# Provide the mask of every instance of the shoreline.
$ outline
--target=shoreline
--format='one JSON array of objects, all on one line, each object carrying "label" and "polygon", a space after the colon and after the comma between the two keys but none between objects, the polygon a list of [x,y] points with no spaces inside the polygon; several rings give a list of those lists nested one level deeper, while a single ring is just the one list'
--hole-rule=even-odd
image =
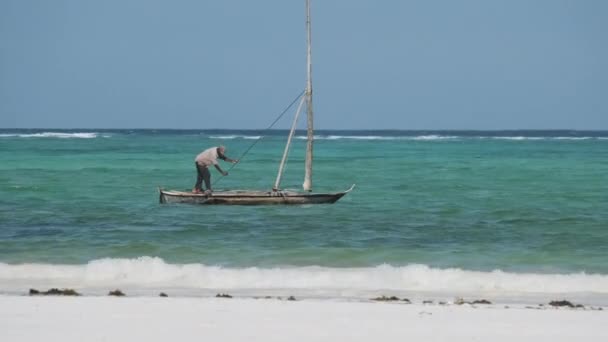
[{"label": "shoreline", "polygon": [[450,302],[457,298],[468,300],[485,299],[495,303],[516,304],[522,303],[535,305],[556,300],[568,300],[574,303],[589,306],[608,306],[608,275],[602,274],[573,273],[569,274],[511,273],[498,270],[485,272],[451,268],[441,269],[419,264],[400,266],[381,265],[376,267],[331,268],[318,266],[261,268],[257,267],[239,268],[226,268],[201,264],[173,264],[157,257],[140,257],[131,259],[98,259],[79,265],[51,264],[8,264],[0,262],[0,295],[26,295],[30,288],[46,291],[52,288],[69,288],[87,296],[106,295],[110,290],[121,289],[128,296],[144,296],[155,297],[161,292],[180,297],[212,297],[219,293],[227,293],[233,296],[246,298],[270,296],[294,297],[306,299],[366,301],[381,296],[396,296],[420,303],[426,300]]},{"label": "shoreline", "polygon": [[310,301],[322,303],[382,303],[398,305],[449,306],[468,306],[474,308],[481,307],[538,309],[542,310],[551,309],[565,309],[599,311],[608,311],[608,305],[603,297],[592,297],[588,294],[537,294],[533,296],[500,296],[469,293],[465,294],[456,294],[425,292],[389,291],[385,292],[379,291],[370,292],[368,297],[356,296],[325,296],[295,291],[260,290],[252,291],[230,291],[218,289],[207,289],[194,292],[175,289],[161,288],[157,289],[125,288],[98,288],[94,290],[59,287],[50,288],[31,288],[27,291],[0,291],[0,297],[26,297],[59,298],[69,297],[88,298],[118,297],[131,298],[173,298],[195,300],[207,300],[217,298],[240,300],[293,301]]},{"label": "shoreline", "polygon": [[292,301],[236,298],[228,299],[223,298],[99,297],[54,297],[0,296],[0,320],[4,338],[11,342],[48,340],[75,341],[165,341],[172,338],[181,341],[200,341],[202,337],[214,340],[313,341],[331,341],[347,339],[351,341],[401,341],[405,338],[417,340],[464,341],[474,339],[498,341],[536,341],[541,340],[570,341],[574,338],[584,338],[588,341],[605,341],[608,337],[608,332],[604,327],[608,314],[606,310],[600,311],[561,308],[540,310],[492,305],[477,306],[457,305],[400,304],[377,302],[345,302],[310,300]]}]

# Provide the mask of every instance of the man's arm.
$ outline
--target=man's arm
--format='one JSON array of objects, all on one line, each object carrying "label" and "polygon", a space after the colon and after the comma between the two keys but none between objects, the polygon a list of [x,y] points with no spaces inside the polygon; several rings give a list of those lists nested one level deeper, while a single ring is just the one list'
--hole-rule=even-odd
[{"label": "man's arm", "polygon": [[220,168],[219,164],[216,164],[214,165],[217,170],[224,176],[227,176],[228,174],[228,172],[224,171]]},{"label": "man's arm", "polygon": [[218,155],[219,158],[223,160],[234,164],[238,163],[238,159],[232,159],[228,157],[227,156],[222,154],[223,155]]}]

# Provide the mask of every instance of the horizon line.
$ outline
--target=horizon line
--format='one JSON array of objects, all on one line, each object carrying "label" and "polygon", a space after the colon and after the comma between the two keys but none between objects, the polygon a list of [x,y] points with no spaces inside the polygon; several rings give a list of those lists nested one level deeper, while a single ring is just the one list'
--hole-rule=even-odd
[{"label": "horizon line", "polygon": [[[455,132],[459,131],[476,132],[518,131],[558,131],[591,132],[607,132],[608,128],[602,129],[584,129],[562,128],[510,128],[488,129],[455,129],[451,128],[447,129],[419,129],[383,128],[318,128],[314,130],[325,131],[399,131],[406,132],[429,131],[436,131]],[[116,128],[88,127],[63,128],[57,127],[30,127],[8,128],[0,127],[0,130],[142,130],[193,131],[289,131],[289,128],[200,128],[136,128],[132,127]],[[296,131],[307,131],[303,128],[301,129],[296,129]]]}]

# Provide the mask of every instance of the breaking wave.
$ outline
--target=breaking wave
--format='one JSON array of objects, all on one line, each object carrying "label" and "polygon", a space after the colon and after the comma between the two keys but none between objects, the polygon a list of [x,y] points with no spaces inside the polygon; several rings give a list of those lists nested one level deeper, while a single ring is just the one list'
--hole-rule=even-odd
[{"label": "breaking wave", "polygon": [[[368,136],[346,135],[345,136],[339,135],[319,135],[314,137],[315,140],[340,140],[344,139],[359,140],[442,140],[457,139],[462,138],[457,136],[447,136],[433,135],[411,136]],[[308,138],[305,136],[298,136],[295,138],[305,140]]]},{"label": "breaking wave", "polygon": [[466,270],[455,268],[441,269],[419,264],[400,266],[383,265],[364,268],[332,268],[319,266],[262,268],[226,268],[201,264],[171,264],[158,257],[141,257],[133,259],[98,259],[83,265],[27,264],[12,264],[0,263],[0,290],[5,291],[23,291],[33,286],[46,287],[66,287],[84,289],[107,287],[115,288],[148,289],[177,288],[192,292],[221,290],[254,292],[289,290],[302,293],[315,293],[335,297],[364,297],[379,291],[415,292],[468,293],[502,295],[543,293],[548,294],[591,293],[602,296],[608,295],[608,275],[579,273],[567,274],[512,273],[499,270],[488,272]]},{"label": "breaking wave", "polygon": [[[503,135],[468,135],[458,135],[457,133],[453,135],[447,134],[394,135],[365,135],[349,134],[345,135],[331,134],[318,134],[314,136],[314,140],[346,140],[369,141],[442,141],[465,140],[473,140],[477,139],[488,140],[525,141],[576,141],[599,140],[607,140],[608,137],[602,136],[535,136],[515,135],[511,136]],[[92,132],[50,132],[35,132],[37,133],[26,132],[12,133],[14,132],[0,133],[0,138],[54,138],[67,139],[71,138],[88,139],[102,137],[106,138],[124,134],[125,132],[104,133]],[[268,135],[264,135],[259,134],[218,134],[206,135],[209,139],[232,140],[236,139],[257,140],[264,137],[285,139],[286,135],[278,135],[275,133]],[[295,139],[306,140],[306,135],[296,135]]]},{"label": "breaking wave", "polygon": [[[391,140],[414,141],[439,141],[462,140],[469,140],[476,139],[489,140],[487,139],[496,140],[525,141],[544,140],[570,140],[574,141],[595,139],[600,140],[604,140],[608,138],[604,137],[538,137],[516,136],[465,136],[443,135],[434,135],[404,136],[368,136],[346,135],[318,135],[313,138],[316,140],[344,140],[348,139],[355,140]],[[295,138],[305,140],[307,136],[298,136]]]},{"label": "breaking wave", "polygon": [[209,136],[210,139],[220,139],[224,140],[239,139],[245,139],[256,140],[262,138],[262,136],[258,136],[240,135],[215,135],[213,136]]},{"label": "breaking wave", "polygon": [[22,134],[24,133],[16,134],[18,133],[12,134],[13,133],[5,134],[0,134],[0,137],[8,137],[31,138],[73,138],[90,139],[98,137],[98,133],[90,132],[62,133],[64,132],[43,132],[39,133]]}]

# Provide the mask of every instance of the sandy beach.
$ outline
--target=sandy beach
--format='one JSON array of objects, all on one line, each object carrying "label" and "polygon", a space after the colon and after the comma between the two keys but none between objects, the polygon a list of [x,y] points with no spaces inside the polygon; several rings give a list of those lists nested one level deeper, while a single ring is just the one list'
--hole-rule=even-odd
[{"label": "sandy beach", "polygon": [[149,342],[174,340],[183,341],[336,341],[340,340],[359,341],[429,341],[572,341],[576,339],[588,341],[608,341],[608,331],[605,327],[608,317],[608,311],[558,308],[534,309],[524,307],[497,305],[440,305],[363,302],[344,302],[305,300],[293,301],[270,299],[174,298],[133,297],[129,298],[97,297],[48,297],[0,296],[0,331],[2,341],[145,341]]}]

